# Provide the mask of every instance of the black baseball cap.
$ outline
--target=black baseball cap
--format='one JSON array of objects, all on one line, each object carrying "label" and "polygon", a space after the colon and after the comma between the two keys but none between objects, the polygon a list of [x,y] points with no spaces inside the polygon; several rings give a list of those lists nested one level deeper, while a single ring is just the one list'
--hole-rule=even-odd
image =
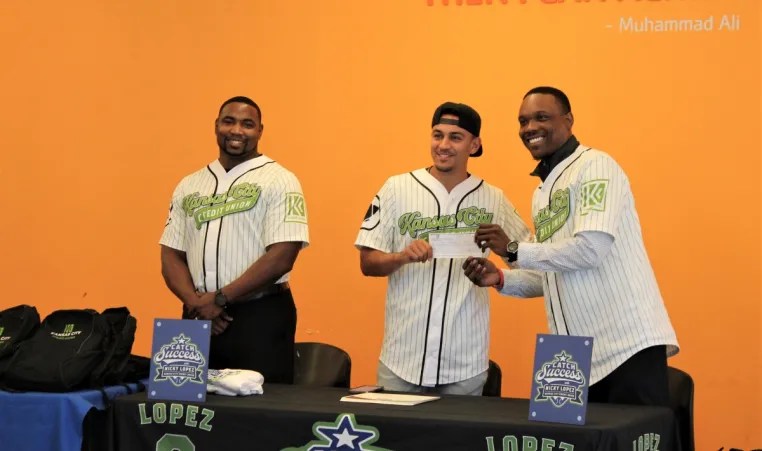
[{"label": "black baseball cap", "polygon": [[[476,137],[479,137],[481,125],[481,119],[478,113],[471,107],[462,103],[446,102],[439,106],[435,112],[432,121],[432,128],[437,124],[449,124],[458,126],[464,129]],[[481,145],[475,154],[471,157],[477,157],[482,155],[483,149]],[[442,116],[448,114],[456,116],[459,119],[442,119]]]}]

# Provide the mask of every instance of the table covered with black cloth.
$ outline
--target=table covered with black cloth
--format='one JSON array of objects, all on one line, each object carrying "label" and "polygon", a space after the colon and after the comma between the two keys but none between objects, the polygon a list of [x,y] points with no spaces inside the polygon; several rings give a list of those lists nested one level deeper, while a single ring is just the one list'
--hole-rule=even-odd
[{"label": "table covered with black cloth", "polygon": [[145,392],[115,399],[111,424],[113,445],[116,451],[257,450],[270,451],[289,450],[336,451],[351,450],[459,450],[530,451],[576,450],[670,451],[673,443],[673,414],[665,408],[590,404],[584,426],[528,421],[529,400],[445,395],[439,400],[411,407],[340,402],[347,390],[331,388],[321,389],[281,385],[265,385],[264,394],[246,397],[228,397],[209,394],[205,403],[187,403],[148,400]]}]

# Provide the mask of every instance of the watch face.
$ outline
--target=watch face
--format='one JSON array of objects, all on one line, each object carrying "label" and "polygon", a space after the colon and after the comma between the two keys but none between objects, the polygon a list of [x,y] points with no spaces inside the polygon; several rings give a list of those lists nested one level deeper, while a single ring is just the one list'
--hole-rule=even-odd
[{"label": "watch face", "polygon": [[507,247],[509,252],[517,252],[518,248],[518,242],[510,242]]}]

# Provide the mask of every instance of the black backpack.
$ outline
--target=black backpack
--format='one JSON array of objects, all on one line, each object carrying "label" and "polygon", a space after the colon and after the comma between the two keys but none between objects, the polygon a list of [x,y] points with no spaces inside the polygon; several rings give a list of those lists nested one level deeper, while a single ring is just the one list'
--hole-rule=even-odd
[{"label": "black backpack", "polygon": [[0,380],[2,380],[2,375],[11,358],[22,342],[33,335],[40,325],[40,317],[38,312],[34,306],[22,304],[2,311],[0,311]]},{"label": "black backpack", "polygon": [[135,377],[129,373],[131,367],[127,365],[130,360],[132,347],[135,339],[135,335],[137,324],[136,318],[131,315],[129,310],[125,307],[110,308],[103,311],[101,315],[107,319],[113,328],[114,338],[111,355],[106,357],[107,359],[101,369],[101,374],[97,375],[97,379],[103,382],[104,385],[116,385],[128,382],[136,382],[133,380],[127,380]]},{"label": "black backpack", "polygon": [[123,384],[132,383],[136,383],[141,390],[145,389],[145,387],[141,381],[147,379],[148,379],[150,370],[150,358],[133,354],[131,354],[128,359],[124,372]]},{"label": "black backpack", "polygon": [[34,335],[22,343],[10,361],[4,375],[3,384],[10,389],[22,391],[64,392],[90,388],[99,388],[103,386],[119,341],[111,319],[107,315],[103,315],[92,309],[81,310],[60,310],[52,313],[46,317]]},{"label": "black backpack", "polygon": [[150,358],[138,356],[131,353],[137,327],[137,320],[126,307],[105,309],[101,314],[111,323],[115,337],[110,355],[105,358],[104,364],[97,369],[94,379],[95,388],[114,385],[124,385],[131,394],[133,390],[126,384],[137,383],[140,390],[145,388],[141,381],[148,378],[150,367]]}]

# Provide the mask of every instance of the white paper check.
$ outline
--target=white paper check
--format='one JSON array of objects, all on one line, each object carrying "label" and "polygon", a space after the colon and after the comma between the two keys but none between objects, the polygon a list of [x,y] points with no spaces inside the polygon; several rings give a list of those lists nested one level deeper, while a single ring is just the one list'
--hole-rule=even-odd
[{"label": "white paper check", "polygon": [[484,257],[483,253],[477,245],[475,241],[475,232],[468,232],[452,233],[430,232],[428,242],[432,246],[434,258],[466,258],[470,256],[477,257]]}]

